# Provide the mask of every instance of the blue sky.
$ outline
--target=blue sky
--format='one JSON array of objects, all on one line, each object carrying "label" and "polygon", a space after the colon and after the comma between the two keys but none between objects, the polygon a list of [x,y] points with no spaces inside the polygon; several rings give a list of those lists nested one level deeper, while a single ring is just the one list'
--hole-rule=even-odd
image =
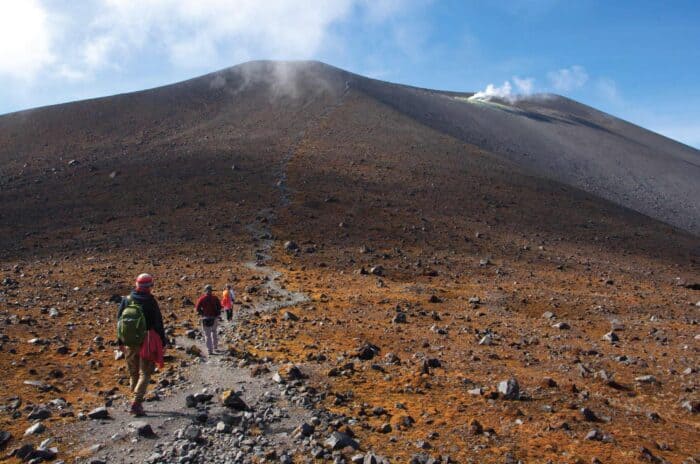
[{"label": "blue sky", "polygon": [[181,80],[253,59],[317,59],[364,75],[418,86],[463,91],[481,91],[491,84],[492,91],[513,93],[552,92],[565,95],[699,148],[700,144],[700,2],[692,1],[503,0],[496,2],[420,0],[107,0],[0,0],[0,114],[50,104],[143,89]]}]

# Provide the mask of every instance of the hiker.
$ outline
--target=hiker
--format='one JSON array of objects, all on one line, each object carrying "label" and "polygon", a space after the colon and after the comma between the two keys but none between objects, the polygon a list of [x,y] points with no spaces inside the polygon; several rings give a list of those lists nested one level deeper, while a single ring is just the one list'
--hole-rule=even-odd
[{"label": "hiker", "polygon": [[[130,388],[134,396],[130,409],[130,413],[136,416],[146,415],[142,405],[151,376],[155,369],[156,361],[162,368],[163,348],[167,343],[161,313],[157,302],[151,293],[154,283],[151,275],[144,273],[137,277],[134,289],[129,296],[123,297],[117,315],[117,329],[119,349],[124,352],[130,380]],[[160,354],[155,357],[150,356],[149,350],[157,351],[160,346]]]},{"label": "hiker", "polygon": [[221,303],[217,296],[212,294],[212,286],[208,284],[204,287],[204,293],[199,299],[196,304],[195,309],[197,313],[201,318],[202,324],[202,329],[205,336],[208,351],[210,355],[218,350],[218,336],[217,332],[218,324],[218,319],[221,314]]},{"label": "hiker", "polygon": [[233,305],[235,301],[235,294],[230,284],[227,284],[223,292],[222,299],[222,305],[224,310],[225,310],[227,321],[230,322],[232,321],[233,309]]}]

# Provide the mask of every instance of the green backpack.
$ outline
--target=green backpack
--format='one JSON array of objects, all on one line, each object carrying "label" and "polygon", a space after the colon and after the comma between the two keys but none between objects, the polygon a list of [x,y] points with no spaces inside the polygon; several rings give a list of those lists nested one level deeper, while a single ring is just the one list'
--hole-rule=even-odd
[{"label": "green backpack", "polygon": [[123,310],[117,324],[117,336],[125,345],[132,348],[141,346],[147,333],[145,316],[141,305],[134,300],[131,296],[127,296],[127,305]]}]

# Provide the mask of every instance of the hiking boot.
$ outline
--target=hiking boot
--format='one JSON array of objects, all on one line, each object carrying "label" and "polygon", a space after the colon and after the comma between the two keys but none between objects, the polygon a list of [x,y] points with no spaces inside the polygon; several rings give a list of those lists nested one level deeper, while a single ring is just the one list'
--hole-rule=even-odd
[{"label": "hiking boot", "polygon": [[146,414],[142,406],[141,402],[134,401],[132,404],[129,413],[137,417],[142,417],[146,415]]}]

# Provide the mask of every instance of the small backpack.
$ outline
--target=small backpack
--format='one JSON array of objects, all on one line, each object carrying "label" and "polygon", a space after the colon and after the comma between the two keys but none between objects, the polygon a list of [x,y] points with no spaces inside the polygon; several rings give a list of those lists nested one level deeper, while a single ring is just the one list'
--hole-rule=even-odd
[{"label": "small backpack", "polygon": [[123,310],[117,324],[117,336],[123,342],[125,346],[132,347],[140,347],[144,341],[147,331],[145,318],[142,306],[138,303],[130,296],[127,296],[127,306]]}]

